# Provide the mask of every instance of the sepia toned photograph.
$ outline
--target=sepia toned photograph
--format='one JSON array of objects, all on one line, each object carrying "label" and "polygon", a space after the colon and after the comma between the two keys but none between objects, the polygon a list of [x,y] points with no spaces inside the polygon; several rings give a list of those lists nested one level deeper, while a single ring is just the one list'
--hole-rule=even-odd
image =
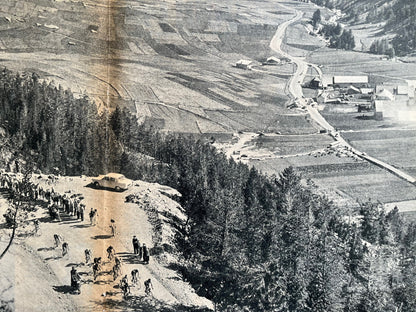
[{"label": "sepia toned photograph", "polygon": [[0,311],[33,312],[123,312],[416,312],[416,0],[0,0]]}]

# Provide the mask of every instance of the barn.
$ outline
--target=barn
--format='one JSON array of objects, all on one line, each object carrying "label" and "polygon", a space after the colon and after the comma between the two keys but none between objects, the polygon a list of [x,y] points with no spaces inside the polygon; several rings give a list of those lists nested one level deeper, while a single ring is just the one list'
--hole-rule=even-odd
[{"label": "barn", "polygon": [[345,88],[350,86],[359,87],[359,88],[367,86],[369,81],[368,80],[368,76],[333,76],[332,83],[334,87]]}]

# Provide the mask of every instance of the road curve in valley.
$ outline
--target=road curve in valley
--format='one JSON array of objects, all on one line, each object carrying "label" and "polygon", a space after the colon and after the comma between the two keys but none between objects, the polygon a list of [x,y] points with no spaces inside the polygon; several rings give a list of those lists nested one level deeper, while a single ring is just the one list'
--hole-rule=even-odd
[{"label": "road curve in valley", "polygon": [[307,99],[304,98],[302,88],[302,83],[306,75],[308,67],[310,66],[314,68],[322,78],[322,71],[317,65],[306,62],[303,57],[295,57],[282,50],[282,43],[287,27],[292,24],[298,21],[302,18],[303,14],[302,12],[282,4],[279,5],[294,13],[294,16],[289,20],[279,25],[277,30],[270,43],[270,48],[284,57],[289,59],[296,64],[296,71],[289,80],[287,84],[287,89],[290,97],[298,102],[302,107],[305,106],[310,116],[320,127],[324,129],[339,143],[338,145],[350,151],[360,158],[378,166],[394,174],[400,178],[412,184],[416,184],[416,179],[403,171],[387,163],[360,151],[351,146],[336,130],[333,126],[329,124],[325,118],[320,113],[316,107],[309,105]]}]

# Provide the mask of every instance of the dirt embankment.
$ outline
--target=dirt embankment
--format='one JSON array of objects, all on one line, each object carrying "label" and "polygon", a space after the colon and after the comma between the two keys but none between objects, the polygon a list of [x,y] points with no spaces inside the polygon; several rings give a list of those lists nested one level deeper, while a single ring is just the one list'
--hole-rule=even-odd
[{"label": "dirt embankment", "polygon": [[[183,281],[178,273],[168,268],[169,264],[174,260],[172,238],[175,230],[167,224],[174,219],[179,222],[184,216],[178,203],[169,197],[180,195],[176,191],[164,186],[138,181],[127,191],[121,192],[92,188],[88,186],[90,179],[86,177],[60,177],[56,179],[49,179],[45,176],[35,176],[34,181],[43,187],[68,196],[77,194],[86,206],[86,213],[83,221],[61,211],[61,221],[51,221],[44,200],[37,200],[37,210],[29,214],[27,228],[33,226],[33,220],[37,219],[41,221],[38,235],[25,236],[21,230],[11,250],[2,261],[0,287],[0,299],[14,305],[17,311],[95,311],[99,310],[150,311],[201,311],[207,307],[212,308],[211,301],[196,295],[191,286]],[[141,244],[145,243],[151,251],[150,263],[146,264],[133,253],[132,239],[133,235],[137,236]],[[102,256],[103,262],[102,269],[94,280],[91,264],[85,264],[84,249],[91,249],[93,258]],[[107,259],[106,249],[110,245],[114,247],[117,256],[121,261],[121,274],[114,279],[112,272],[115,262]],[[82,278],[81,294],[75,295],[70,286],[70,271],[73,266]],[[59,234],[69,246],[69,253],[63,257],[61,246],[54,247],[53,234]],[[126,274],[131,286],[129,295],[125,299],[119,286],[120,280]],[[88,215],[90,208],[97,209],[98,216],[96,225],[91,225]],[[144,290],[144,281],[150,278],[153,285],[152,295],[146,296]],[[10,231],[1,223],[2,245],[6,244]],[[131,272],[134,268],[139,270],[139,281],[135,286],[131,282]],[[2,215],[9,204],[4,198],[8,194],[3,190],[0,211]],[[116,235],[111,237],[109,226],[111,218],[116,222]],[[135,202],[125,202],[128,195],[135,197]]]}]

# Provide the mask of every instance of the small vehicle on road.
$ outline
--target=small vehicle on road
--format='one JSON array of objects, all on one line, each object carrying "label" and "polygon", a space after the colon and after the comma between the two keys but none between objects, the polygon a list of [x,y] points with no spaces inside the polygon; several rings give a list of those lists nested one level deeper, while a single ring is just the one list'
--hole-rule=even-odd
[{"label": "small vehicle on road", "polygon": [[132,184],[132,180],[126,178],[124,175],[116,173],[109,173],[105,175],[99,175],[98,177],[92,178],[92,182],[95,187],[108,188],[118,191],[126,190]]}]

